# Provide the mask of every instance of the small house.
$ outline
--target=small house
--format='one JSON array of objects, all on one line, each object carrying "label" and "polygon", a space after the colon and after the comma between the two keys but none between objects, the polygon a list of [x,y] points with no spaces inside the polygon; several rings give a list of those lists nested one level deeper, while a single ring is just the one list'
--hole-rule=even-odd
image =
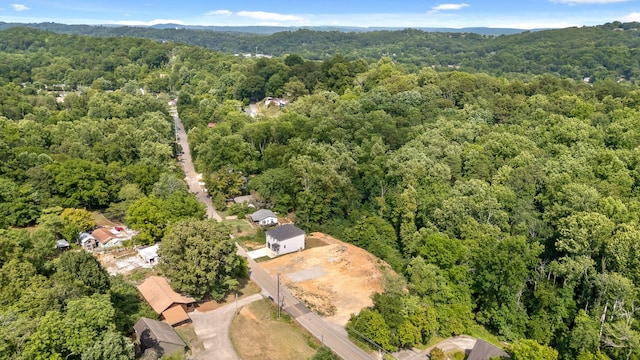
[{"label": "small house", "polygon": [[237,204],[245,204],[245,203],[250,207],[255,207],[255,205],[253,205],[256,201],[255,197],[252,195],[247,195],[243,196],[240,196],[233,198],[233,202]]},{"label": "small house", "polygon": [[266,246],[270,251],[272,256],[277,256],[305,249],[305,232],[292,224],[284,224],[266,232]]},{"label": "small house", "polygon": [[104,247],[118,246],[122,245],[122,242],[131,239],[139,233],[122,226],[117,226],[115,227],[102,227],[97,229],[93,231],[91,235]]},{"label": "small house", "polygon": [[93,235],[89,233],[84,232],[79,234],[78,241],[83,248],[89,251],[90,251],[98,247],[100,243],[99,242]]},{"label": "small house", "polygon": [[169,284],[166,278],[157,276],[151,276],[142,283],[137,288],[143,297],[149,304],[155,312],[159,314],[162,320],[166,320],[171,325],[177,325],[190,320],[187,313],[195,310],[195,306],[196,302],[193,298],[181,295],[174,291]]},{"label": "small house", "polygon": [[158,357],[184,351],[186,346],[184,342],[173,328],[167,323],[143,317],[142,316],[134,326],[134,330],[136,334],[136,338],[142,351],[149,349],[153,349],[157,353]]},{"label": "small house", "polygon": [[251,220],[255,223],[262,226],[267,226],[274,225],[278,224],[278,219],[276,215],[270,210],[265,209],[261,209],[250,215]]},{"label": "small house", "polygon": [[481,339],[478,339],[475,344],[468,356],[467,360],[489,360],[495,358],[510,359],[510,355],[501,349]]},{"label": "small house", "polygon": [[146,264],[153,264],[157,263],[159,256],[158,257],[158,252],[159,244],[154,244],[156,245],[140,248],[138,250],[138,255],[143,259]]}]

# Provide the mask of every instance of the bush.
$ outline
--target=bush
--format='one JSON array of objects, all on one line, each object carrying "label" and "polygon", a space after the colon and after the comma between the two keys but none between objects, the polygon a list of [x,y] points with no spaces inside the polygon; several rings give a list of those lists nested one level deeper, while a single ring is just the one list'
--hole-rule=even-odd
[{"label": "bush", "polygon": [[447,357],[443,351],[439,348],[436,347],[432,349],[430,353],[431,357],[431,360],[446,360],[447,358]]}]

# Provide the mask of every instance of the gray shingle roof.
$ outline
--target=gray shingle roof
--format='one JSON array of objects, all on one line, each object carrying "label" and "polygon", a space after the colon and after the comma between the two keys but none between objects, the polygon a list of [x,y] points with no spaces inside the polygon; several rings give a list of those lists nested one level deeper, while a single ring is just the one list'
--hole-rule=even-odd
[{"label": "gray shingle roof", "polygon": [[276,216],[271,210],[265,209],[261,209],[250,215],[252,221],[257,222],[258,222],[269,217],[276,217]]},{"label": "gray shingle roof", "polygon": [[501,357],[507,359],[511,359],[508,353],[501,349],[479,338],[471,351],[467,359],[470,360],[488,360],[493,357]]},{"label": "gray shingle roof", "polygon": [[266,232],[267,235],[273,238],[278,241],[283,241],[300,235],[304,235],[305,233],[303,230],[298,228],[292,224],[284,224]]},{"label": "gray shingle roof", "polygon": [[167,323],[143,317],[141,317],[136,327],[143,325],[144,328],[149,329],[149,336],[153,337],[157,342],[162,342],[185,346],[184,342],[173,328]]}]

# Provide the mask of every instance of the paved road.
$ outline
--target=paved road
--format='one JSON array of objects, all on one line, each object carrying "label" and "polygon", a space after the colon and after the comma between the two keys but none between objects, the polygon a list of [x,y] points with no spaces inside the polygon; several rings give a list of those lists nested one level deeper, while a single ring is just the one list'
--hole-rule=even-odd
[{"label": "paved road", "polygon": [[208,193],[202,192],[202,188],[199,184],[192,160],[186,131],[176,110],[175,106],[170,106],[170,112],[174,120],[178,142],[182,146],[183,155],[179,156],[179,160],[184,170],[186,176],[186,180],[190,191],[196,194],[197,199],[207,207],[207,217],[216,219],[218,221],[222,221],[221,216],[216,212],[211,200],[208,196]]},{"label": "paved road", "polygon": [[[332,349],[335,353],[343,359],[350,360],[372,360],[371,356],[351,342],[348,338],[347,333],[343,330],[335,327],[316,314],[307,309],[305,305],[290,294],[285,287],[281,283],[280,290],[280,294],[283,301],[283,310],[288,313],[300,324],[308,331],[325,345]],[[251,275],[251,279],[255,282],[266,292],[271,295],[273,299],[277,299],[277,280],[269,274],[258,264],[247,256],[246,252],[238,245],[238,252],[247,258]]]},{"label": "paved road", "polygon": [[209,360],[213,359],[218,360],[241,360],[235,352],[229,336],[229,329],[236,310],[252,302],[263,298],[261,294],[255,294],[242,299],[238,300],[237,304],[233,303],[209,312],[200,312],[196,311],[189,314],[194,326],[198,339],[206,350],[194,353],[195,359]]}]

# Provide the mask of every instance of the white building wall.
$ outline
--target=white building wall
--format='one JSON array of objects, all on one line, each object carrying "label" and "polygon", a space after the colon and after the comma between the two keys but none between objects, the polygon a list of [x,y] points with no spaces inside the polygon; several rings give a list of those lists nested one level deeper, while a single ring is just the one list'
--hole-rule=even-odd
[{"label": "white building wall", "polygon": [[259,221],[259,225],[264,226],[276,224],[278,223],[278,219],[274,217],[268,217]]},{"label": "white building wall", "polygon": [[[268,249],[272,252],[273,256],[277,256],[305,249],[305,235],[301,233],[301,235],[279,242],[269,236],[266,237],[266,244]],[[279,243],[280,245],[278,252],[271,251],[273,243]]]}]

